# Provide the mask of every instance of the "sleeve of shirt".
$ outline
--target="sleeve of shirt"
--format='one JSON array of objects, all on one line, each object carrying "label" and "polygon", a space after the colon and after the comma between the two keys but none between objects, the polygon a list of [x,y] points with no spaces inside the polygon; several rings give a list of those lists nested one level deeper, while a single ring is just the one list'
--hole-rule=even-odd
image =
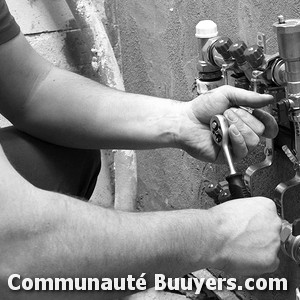
[{"label": "sleeve of shirt", "polygon": [[10,13],[6,3],[5,0],[0,0],[0,45],[12,39],[19,34],[20,30],[20,29],[18,25],[15,20]]}]

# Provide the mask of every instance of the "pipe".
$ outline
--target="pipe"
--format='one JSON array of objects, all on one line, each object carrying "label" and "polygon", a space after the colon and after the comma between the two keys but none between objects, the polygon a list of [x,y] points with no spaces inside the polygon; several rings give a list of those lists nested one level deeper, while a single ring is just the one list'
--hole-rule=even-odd
[{"label": "pipe", "polygon": [[[123,79],[110,42],[99,16],[97,9],[91,0],[66,0],[67,3],[76,21],[82,32],[83,38],[87,46],[93,52],[92,66],[99,76],[99,81],[107,86],[124,91],[125,89]],[[111,152],[101,151],[109,165],[111,153],[114,160],[114,174],[111,176],[114,177],[113,183],[114,187],[109,187],[115,195],[114,199],[108,200],[115,202],[110,204],[106,203],[105,206],[112,206],[117,210],[134,211],[136,207],[137,183],[137,178],[136,155],[135,151],[127,150],[115,150]]]},{"label": "pipe", "polygon": [[294,139],[295,143],[295,147],[297,159],[300,160],[300,60],[299,62],[300,54],[299,44],[300,40],[300,19],[295,19],[285,20],[283,16],[278,16],[278,22],[273,25],[275,33],[276,31],[280,58],[281,57],[285,64],[285,71],[287,83],[287,96],[289,103],[289,119],[294,123],[295,135]]}]

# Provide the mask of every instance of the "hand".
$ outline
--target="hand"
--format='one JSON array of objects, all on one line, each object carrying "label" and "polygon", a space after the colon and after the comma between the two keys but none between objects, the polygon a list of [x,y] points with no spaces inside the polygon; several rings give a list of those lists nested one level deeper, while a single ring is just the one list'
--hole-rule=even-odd
[{"label": "hand", "polygon": [[274,138],[278,132],[278,127],[274,118],[263,110],[255,109],[252,115],[243,109],[236,107],[240,105],[255,108],[263,107],[273,102],[273,96],[265,94],[260,94],[245,90],[228,86],[222,86],[198,97],[192,101],[184,103],[185,109],[183,110],[184,116],[183,121],[181,124],[179,140],[180,147],[195,158],[211,162],[219,161],[220,148],[214,142],[211,135],[209,124],[211,117],[216,114],[224,114],[229,123],[229,135],[231,142],[233,158],[240,159],[246,156],[259,142],[260,135],[269,138]]},{"label": "hand", "polygon": [[209,210],[216,221],[218,237],[222,239],[221,245],[218,250],[218,254],[220,259],[215,268],[224,270],[230,274],[249,275],[256,275],[265,273],[269,273],[276,270],[279,264],[279,260],[277,255],[280,245],[280,239],[281,221],[276,212],[275,204],[272,200],[261,197],[255,197],[235,200],[230,201],[215,207]]}]

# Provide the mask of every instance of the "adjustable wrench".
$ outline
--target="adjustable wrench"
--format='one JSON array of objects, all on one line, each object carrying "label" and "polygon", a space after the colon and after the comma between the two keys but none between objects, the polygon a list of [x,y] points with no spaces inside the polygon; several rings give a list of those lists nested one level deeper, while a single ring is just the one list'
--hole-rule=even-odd
[{"label": "adjustable wrench", "polygon": [[231,153],[229,147],[228,124],[227,119],[222,115],[216,115],[211,118],[210,125],[211,133],[212,131],[212,136],[217,145],[221,146],[223,150],[226,159],[229,167],[230,173],[226,178],[229,186],[229,190],[231,194],[231,199],[243,198],[250,197],[251,195],[247,188],[243,178],[242,174],[237,172],[234,165]]}]

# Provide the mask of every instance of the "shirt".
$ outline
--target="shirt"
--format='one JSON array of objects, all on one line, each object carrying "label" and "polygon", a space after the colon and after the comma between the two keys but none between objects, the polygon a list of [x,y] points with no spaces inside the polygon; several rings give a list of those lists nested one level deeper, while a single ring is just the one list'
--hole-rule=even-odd
[{"label": "shirt", "polygon": [[19,34],[20,30],[19,26],[18,25],[15,20],[10,13],[6,3],[5,0],[0,0],[0,45],[5,43],[13,38]]}]

